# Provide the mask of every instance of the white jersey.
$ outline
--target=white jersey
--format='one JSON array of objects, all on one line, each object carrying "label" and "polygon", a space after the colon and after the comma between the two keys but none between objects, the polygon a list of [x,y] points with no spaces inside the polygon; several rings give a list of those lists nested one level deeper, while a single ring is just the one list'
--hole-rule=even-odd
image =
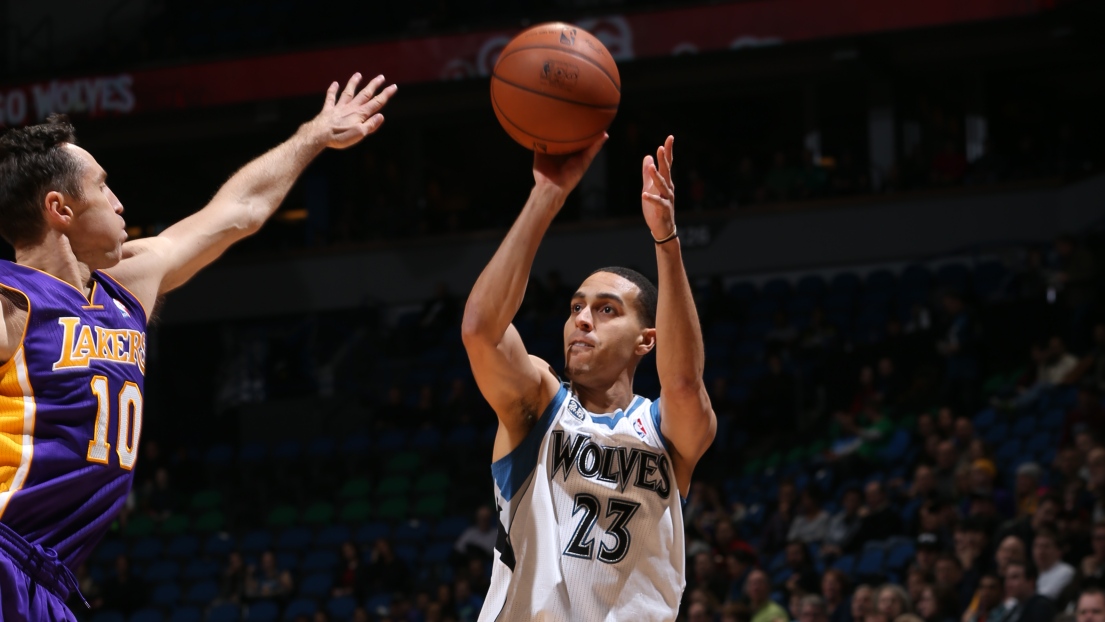
[{"label": "white jersey", "polygon": [[685,551],[681,501],[670,458],[661,434],[659,404],[636,395],[627,410],[599,416],[585,410],[565,383],[524,441],[505,457],[491,464],[500,519],[500,536],[496,545],[492,579],[479,622],[527,620],[567,622],[631,620],[635,622],[675,620],[685,583]]}]

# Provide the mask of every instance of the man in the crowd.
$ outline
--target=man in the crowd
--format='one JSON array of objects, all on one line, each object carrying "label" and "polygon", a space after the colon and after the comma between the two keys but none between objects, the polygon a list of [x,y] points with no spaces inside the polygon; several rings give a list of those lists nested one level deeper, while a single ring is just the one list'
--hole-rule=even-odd
[{"label": "man in the crowd", "polygon": [[1037,574],[1034,567],[1024,562],[1011,562],[1006,569],[1004,579],[1006,596],[1007,600],[1003,605],[1004,611],[1000,618],[1000,622],[1053,622],[1057,612],[1054,603],[1048,598],[1037,593],[1036,586]]}]

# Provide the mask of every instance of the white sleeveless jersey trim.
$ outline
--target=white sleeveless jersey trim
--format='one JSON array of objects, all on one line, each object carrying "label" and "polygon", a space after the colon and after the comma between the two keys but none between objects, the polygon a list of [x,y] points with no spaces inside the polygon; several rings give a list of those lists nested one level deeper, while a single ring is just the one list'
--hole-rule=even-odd
[{"label": "white sleeveless jersey trim", "polygon": [[659,403],[635,395],[627,410],[598,415],[585,410],[565,383],[559,390],[533,429],[514,451],[492,464],[500,522],[491,583],[479,622],[522,620],[569,621],[609,621],[631,619],[635,622],[675,620],[685,581],[685,552],[681,501],[666,442],[661,433]]}]

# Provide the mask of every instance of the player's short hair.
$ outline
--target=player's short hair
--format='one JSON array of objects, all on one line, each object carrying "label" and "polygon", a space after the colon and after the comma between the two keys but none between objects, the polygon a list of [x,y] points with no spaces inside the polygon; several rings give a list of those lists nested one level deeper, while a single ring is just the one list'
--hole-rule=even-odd
[{"label": "player's short hair", "polygon": [[62,148],[65,143],[75,144],[75,130],[64,115],[51,115],[45,123],[9,130],[0,137],[0,236],[12,245],[34,243],[44,234],[45,224],[42,206],[45,195],[51,191],[61,191],[76,198],[81,198],[81,178],[82,166],[79,160]]},{"label": "player's short hair", "polygon": [[632,282],[639,289],[636,307],[642,321],[649,328],[654,328],[656,324],[656,318],[658,299],[658,290],[654,283],[642,274],[632,269],[618,266],[611,266],[598,269],[591,273],[593,275],[600,272],[604,272],[614,274]]}]

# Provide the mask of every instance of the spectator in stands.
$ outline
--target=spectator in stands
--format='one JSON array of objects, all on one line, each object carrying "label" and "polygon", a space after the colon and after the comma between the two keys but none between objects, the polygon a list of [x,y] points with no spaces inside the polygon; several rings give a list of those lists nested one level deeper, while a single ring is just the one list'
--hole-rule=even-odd
[{"label": "spectator in stands", "polygon": [[687,579],[687,589],[688,594],[696,589],[702,589],[708,592],[715,600],[719,601],[725,597],[728,589],[725,579],[720,573],[713,554],[709,552],[701,552],[694,555],[692,568]]},{"label": "spectator in stands", "polygon": [[1105,588],[1105,520],[1098,520],[1093,525],[1091,537],[1091,553],[1084,557],[1080,565],[1083,585],[1101,588]]},{"label": "spectator in stands", "polygon": [[176,492],[170,484],[168,471],[164,468],[157,468],[154,478],[145,494],[145,507],[149,514],[156,520],[162,520],[170,516],[177,506]]},{"label": "spectator in stands", "polygon": [[928,584],[922,588],[920,597],[916,606],[916,613],[926,622],[954,622],[957,617],[957,606],[954,593],[946,588],[936,585]]},{"label": "spectator in stands", "polygon": [[800,496],[797,514],[791,524],[787,537],[788,541],[799,541],[806,544],[819,543],[824,540],[829,528],[830,516],[821,508],[821,496],[818,490],[812,487],[807,487]]},{"label": "spectator in stands", "polygon": [[[951,596],[955,603],[955,610],[948,613],[943,609],[940,614],[958,618],[962,613],[962,608],[966,607],[973,595],[976,586],[966,580],[963,566],[957,557],[950,553],[943,553],[938,556],[934,566],[934,587]],[[920,607],[918,604],[918,611],[927,621],[930,616],[920,612]],[[934,598],[941,597],[945,594],[934,594]]]},{"label": "spectator in stands", "polygon": [[761,550],[767,555],[772,555],[779,551],[785,545],[797,503],[797,495],[794,482],[790,480],[785,480],[779,484],[778,497],[775,510],[767,520],[764,525],[761,544]]},{"label": "spectator in stands", "polygon": [[998,576],[1004,578],[1005,573],[1009,565],[1013,563],[1019,563],[1024,564],[1027,560],[1027,555],[1026,546],[1023,540],[1017,535],[1008,535],[1001,539],[1000,543],[995,553],[995,568]]},{"label": "spectator in stands", "polygon": [[938,497],[943,500],[951,500],[958,497],[956,480],[959,461],[959,451],[953,439],[944,439],[938,444],[936,454],[935,473]]},{"label": "spectator in stands", "polygon": [[867,483],[865,487],[865,505],[860,511],[862,521],[859,532],[856,536],[857,546],[861,546],[867,542],[877,540],[884,540],[889,537],[901,533],[901,520],[899,515],[890,504],[880,481],[875,480]]},{"label": "spectator in stands", "polygon": [[1077,622],[1105,622],[1105,592],[1099,587],[1091,587],[1082,592],[1077,601],[1076,608]]},{"label": "spectator in stands", "polygon": [[752,613],[751,622],[786,622],[789,618],[784,608],[771,599],[770,584],[767,574],[759,568],[749,574],[745,584],[745,590]]},{"label": "spectator in stands", "polygon": [[816,593],[820,586],[820,580],[809,554],[807,545],[800,541],[792,541],[787,544],[785,551],[786,568],[792,573],[787,579],[785,585],[788,594],[799,592],[806,594]]},{"label": "spectator in stands", "polygon": [[479,615],[480,610],[483,604],[483,598],[473,593],[467,579],[459,578],[454,582],[455,606],[455,611],[458,622],[475,622]]},{"label": "spectator in stands", "polygon": [[961,617],[961,622],[990,622],[993,610],[1000,606],[1003,596],[1002,580],[997,574],[989,573],[982,576],[976,593]]},{"label": "spectator in stands", "polygon": [[1032,347],[1032,358],[1036,366],[1035,381],[1029,386],[1021,389],[1012,400],[995,402],[996,406],[1007,409],[1025,409],[1031,407],[1048,390],[1063,383],[1078,365],[1078,359],[1068,352],[1062,338],[1053,335],[1050,339],[1037,341]]},{"label": "spectator in stands", "polygon": [[822,597],[815,594],[809,594],[801,598],[797,618],[799,622],[829,622],[828,608],[826,602]]},{"label": "spectator in stands", "polygon": [[912,604],[909,596],[905,589],[896,584],[887,583],[880,587],[876,599],[876,610],[888,619],[892,621],[905,613],[912,611]]},{"label": "spectator in stands", "polygon": [[824,601],[828,617],[827,622],[851,622],[852,620],[847,594],[848,578],[841,570],[834,568],[828,568],[821,579],[821,595]]},{"label": "spectator in stands", "polygon": [[845,552],[854,549],[853,542],[862,524],[862,517],[860,513],[862,502],[860,490],[851,486],[844,491],[841,502],[841,509],[830,519],[821,551],[822,556],[829,559],[838,557]]},{"label": "spectator in stands", "polygon": [[494,548],[499,534],[491,508],[482,505],[476,512],[475,523],[464,530],[456,542],[454,547],[457,553],[468,556],[474,555],[490,559],[493,555]]},{"label": "spectator in stands", "polygon": [[1027,462],[1017,467],[1015,480],[1016,508],[1016,513],[1018,517],[1034,515],[1037,511],[1040,502],[1039,495],[1040,478],[1042,472],[1039,465],[1033,462]]},{"label": "spectator in stands", "polygon": [[937,533],[926,531],[918,535],[915,547],[915,567],[921,570],[927,581],[935,572],[936,562],[943,550],[941,539]]},{"label": "spectator in stands", "polygon": [[961,520],[954,529],[954,554],[963,573],[962,580],[966,587],[958,592],[961,607],[966,607],[976,588],[992,557],[988,554],[990,549],[990,538],[989,534],[996,530],[995,525],[978,516],[974,515]]},{"label": "spectator in stands", "polygon": [[293,587],[293,581],[289,571],[278,567],[275,555],[272,551],[264,551],[261,556],[259,566],[251,565],[247,568],[245,595],[251,599],[284,599],[291,595]]},{"label": "spectator in stands", "polygon": [[1097,385],[1092,382],[1086,381],[1079,386],[1076,404],[1066,415],[1060,440],[1061,445],[1068,445],[1073,443],[1076,435],[1082,432],[1088,432],[1105,430],[1105,405],[1102,404],[1101,393]]},{"label": "spectator in stands", "polygon": [[1071,584],[1075,576],[1075,569],[1062,560],[1062,550],[1058,535],[1053,529],[1043,528],[1038,531],[1032,545],[1032,557],[1038,572],[1037,589],[1038,593],[1051,599],[1061,606],[1065,605],[1071,599],[1064,592]]},{"label": "spectator in stands", "polygon": [[943,395],[948,402],[961,410],[970,411],[975,403],[975,387],[977,372],[976,329],[972,314],[959,293],[947,290],[942,298],[946,319],[943,337],[937,342],[937,351],[944,357],[945,363]]},{"label": "spectator in stands", "polygon": [[872,586],[865,584],[860,584],[855,589],[850,600],[850,613],[852,622],[862,622],[869,615],[876,612],[875,599],[875,591]]},{"label": "spectator in stands", "polygon": [[688,622],[712,622],[711,612],[706,604],[702,602],[693,602],[688,609]]},{"label": "spectator in stands", "polygon": [[995,616],[995,622],[1052,622],[1057,611],[1053,601],[1037,593],[1036,588],[1037,573],[1032,565],[1022,562],[1011,562],[1006,568],[1004,580],[1007,601],[1003,605],[1004,610],[999,617]]},{"label": "spectator in stands", "polygon": [[997,475],[997,468],[992,460],[983,458],[974,460],[970,467],[970,494],[989,497],[1001,514],[1006,517],[1013,516],[1013,499],[1006,491],[995,486],[995,482]]},{"label": "spectator in stands", "polygon": [[135,576],[131,573],[129,559],[124,555],[119,555],[115,560],[115,574],[104,582],[102,592],[104,609],[116,610],[128,616],[145,605],[148,589],[140,577]]},{"label": "spectator in stands", "polygon": [[1105,521],[1105,447],[1098,446],[1088,451],[1086,460],[1087,468],[1087,491],[1096,498],[1092,511],[1092,517],[1095,522]]},{"label": "spectator in stands", "polygon": [[361,555],[358,547],[353,541],[346,541],[341,546],[341,556],[339,565],[335,572],[332,591],[332,596],[336,597],[345,596],[356,596],[359,601],[367,597],[367,574],[361,562]]},{"label": "spectator in stands", "polygon": [[226,564],[220,575],[219,602],[242,603],[245,595],[247,570],[242,556],[238,551],[233,551],[228,555]]},{"label": "spectator in stands", "polygon": [[405,563],[395,555],[391,544],[386,538],[379,538],[374,544],[367,571],[368,584],[370,593],[386,592],[391,593],[407,593],[411,586],[410,572]]},{"label": "spectator in stands", "polygon": [[744,587],[748,576],[755,567],[756,558],[754,553],[748,549],[739,548],[726,554],[726,564],[728,583],[726,600],[732,602],[740,600],[745,592]]}]

